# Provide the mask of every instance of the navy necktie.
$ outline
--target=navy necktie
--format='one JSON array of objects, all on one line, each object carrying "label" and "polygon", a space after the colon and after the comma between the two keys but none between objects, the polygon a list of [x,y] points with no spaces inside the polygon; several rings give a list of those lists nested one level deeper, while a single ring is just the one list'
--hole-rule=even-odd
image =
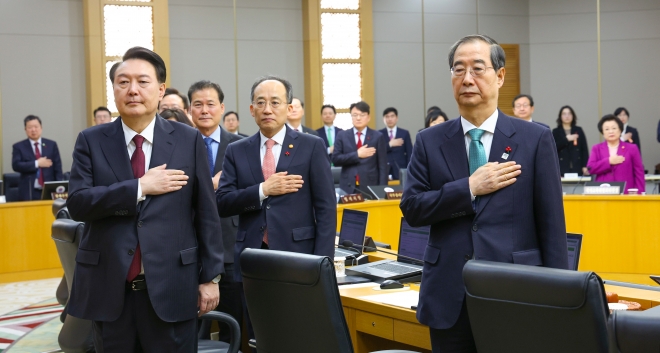
[{"label": "navy necktie", "polygon": [[209,137],[204,137],[204,142],[206,146],[207,152],[207,157],[210,168],[211,177],[213,177],[214,168],[214,164],[215,162],[213,158],[213,154],[212,145],[213,139]]}]

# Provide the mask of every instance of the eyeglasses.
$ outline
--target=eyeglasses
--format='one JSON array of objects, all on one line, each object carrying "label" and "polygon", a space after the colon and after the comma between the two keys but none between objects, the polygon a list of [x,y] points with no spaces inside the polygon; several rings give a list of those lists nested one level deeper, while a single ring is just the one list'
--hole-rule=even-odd
[{"label": "eyeglasses", "polygon": [[269,106],[273,109],[278,109],[282,103],[278,101],[271,101],[269,102],[264,100],[260,100],[252,103],[259,109],[265,109],[267,105],[271,105]]},{"label": "eyeglasses", "polygon": [[528,108],[530,107],[530,104],[516,104],[514,107],[515,109]]},{"label": "eyeglasses", "polygon": [[[477,77],[483,76],[489,68],[494,69],[493,67],[487,67],[479,65],[475,65],[469,69],[471,75]],[[463,77],[466,73],[469,70],[463,66],[458,65],[460,66],[455,66],[450,69],[451,73],[454,77]]]},{"label": "eyeglasses", "polygon": [[352,116],[350,117],[355,118],[359,117],[364,118],[369,114],[367,113],[355,113],[350,115]]}]

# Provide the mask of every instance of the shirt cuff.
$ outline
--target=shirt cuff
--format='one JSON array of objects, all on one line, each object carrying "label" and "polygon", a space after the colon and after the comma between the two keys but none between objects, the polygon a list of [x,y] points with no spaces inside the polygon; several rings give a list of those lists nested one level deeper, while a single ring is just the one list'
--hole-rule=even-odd
[{"label": "shirt cuff", "polygon": [[39,169],[38,161],[36,159],[35,161],[35,168],[38,169]]},{"label": "shirt cuff", "polygon": [[146,196],[142,195],[142,191],[141,186],[140,179],[138,179],[138,183],[137,198],[137,203],[138,203],[145,200],[146,198]]},{"label": "shirt cuff", "polygon": [[327,150],[327,154],[331,154],[330,149],[330,147],[328,147]]},{"label": "shirt cuff", "polygon": [[475,201],[476,197],[469,188],[470,195],[471,197],[471,201]]},{"label": "shirt cuff", "polygon": [[263,192],[263,183],[260,183],[259,186],[259,194],[260,204],[269,196],[265,196]]}]

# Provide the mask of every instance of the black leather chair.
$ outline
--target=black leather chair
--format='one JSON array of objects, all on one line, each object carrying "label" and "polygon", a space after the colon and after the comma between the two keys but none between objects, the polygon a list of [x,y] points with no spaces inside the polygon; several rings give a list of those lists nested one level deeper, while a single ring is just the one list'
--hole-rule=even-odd
[{"label": "black leather chair", "polygon": [[3,176],[4,192],[7,202],[19,201],[19,193],[18,191],[20,179],[20,173],[4,173]]},{"label": "black leather chair", "polygon": [[230,330],[230,343],[228,343],[206,339],[198,339],[198,353],[238,353],[241,343],[241,337],[240,328],[237,321],[230,315],[225,313],[214,311],[208,313],[201,316],[201,318],[203,325],[210,324],[210,321],[216,321],[226,323]]},{"label": "black leather chair", "polygon": [[532,352],[539,353],[605,353],[609,352],[608,323],[609,311],[602,281],[594,272],[581,272],[529,266],[481,261],[468,261],[463,270],[468,312],[477,349],[481,353],[501,352],[514,353]]},{"label": "black leather chair", "polygon": [[331,167],[331,171],[333,178],[335,188],[340,187],[341,167],[333,167],[335,166]]},{"label": "black leather chair", "polygon": [[[60,198],[53,200],[52,208],[52,212],[55,217],[58,218],[58,213],[62,208],[66,207],[66,200]],[[66,217],[69,218],[71,217]]]},{"label": "black leather chair", "polygon": [[[63,218],[54,220],[52,227],[52,238],[55,242],[58,253],[65,275],[68,293],[70,293],[75,269],[75,259],[79,244],[83,233],[84,223],[74,221],[70,219]],[[58,338],[58,342],[62,350],[67,353],[81,353],[94,352],[92,321],[80,319],[66,314],[66,306],[61,318],[63,325]]]},{"label": "black leather chair", "polygon": [[[257,351],[276,352],[352,353],[353,349],[338,290],[333,261],[327,257],[271,250],[247,249],[240,256],[245,296],[256,339]],[[380,352],[405,352],[398,350]]]},{"label": "black leather chair", "polygon": [[[52,208],[52,212],[56,219],[65,218],[70,220],[70,216],[66,207],[66,200],[62,199],[57,199],[53,201]],[[66,276],[63,276],[62,280],[59,285],[56,291],[56,298],[59,303],[64,306],[68,302],[69,291],[66,280]],[[62,323],[66,314],[63,314]]]},{"label": "black leather chair", "polygon": [[612,351],[618,353],[656,353],[660,352],[660,306],[642,312],[622,311],[614,311],[610,318],[610,332],[612,336]]}]

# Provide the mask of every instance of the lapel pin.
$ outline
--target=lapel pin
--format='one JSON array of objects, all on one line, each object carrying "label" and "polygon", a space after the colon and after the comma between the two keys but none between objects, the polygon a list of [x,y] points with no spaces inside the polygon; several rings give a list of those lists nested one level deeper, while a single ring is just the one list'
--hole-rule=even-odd
[{"label": "lapel pin", "polygon": [[508,145],[505,149],[505,154],[504,152],[501,158],[505,160],[507,160],[512,150]]},{"label": "lapel pin", "polygon": [[287,150],[285,153],[286,156],[289,156],[290,154]]},{"label": "lapel pin", "polygon": [[288,148],[290,148],[290,149],[294,147],[294,145],[293,144],[289,144]]},{"label": "lapel pin", "polygon": [[42,143],[42,147],[45,147],[47,145],[44,143]]}]

